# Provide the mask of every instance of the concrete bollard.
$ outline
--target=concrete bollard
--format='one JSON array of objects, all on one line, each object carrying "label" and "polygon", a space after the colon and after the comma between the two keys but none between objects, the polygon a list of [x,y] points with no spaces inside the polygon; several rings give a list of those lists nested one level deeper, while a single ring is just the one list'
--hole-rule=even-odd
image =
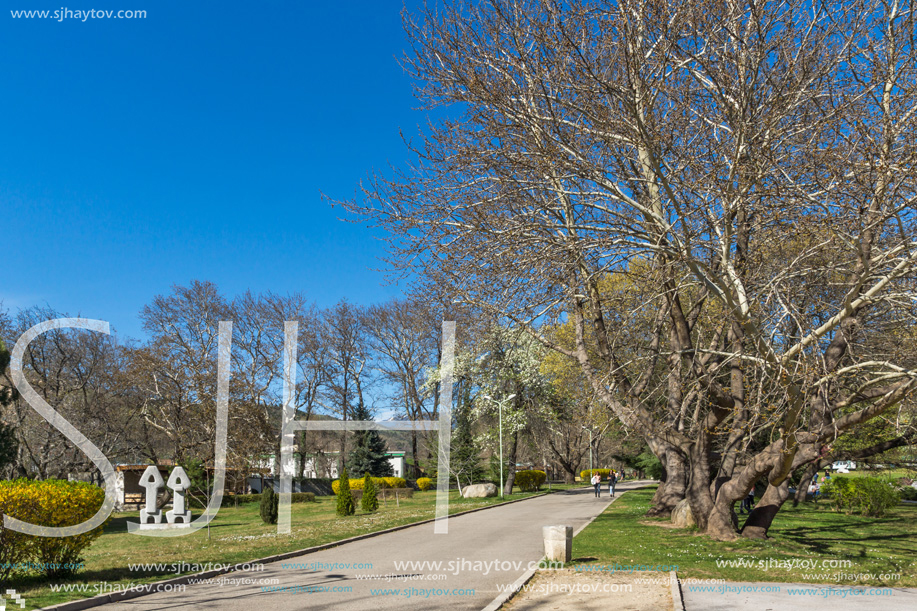
[{"label": "concrete bollard", "polygon": [[572,548],[573,526],[547,526],[543,527],[543,534],[545,555],[547,561],[560,562],[569,563],[572,558]]}]

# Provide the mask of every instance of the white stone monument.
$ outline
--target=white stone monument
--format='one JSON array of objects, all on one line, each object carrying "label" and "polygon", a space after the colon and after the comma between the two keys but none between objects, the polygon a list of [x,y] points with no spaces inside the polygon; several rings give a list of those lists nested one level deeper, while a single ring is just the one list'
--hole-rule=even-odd
[{"label": "white stone monument", "polygon": [[191,525],[191,514],[190,510],[186,510],[184,491],[188,489],[191,485],[190,480],[183,468],[178,465],[172,472],[167,485],[173,492],[173,509],[166,513],[167,520],[169,524],[176,524],[178,523]]},{"label": "white stone monument", "polygon": [[[146,489],[145,506],[140,512],[140,522],[139,529],[143,530],[154,529],[190,528],[192,515],[190,510],[186,509],[186,500],[184,492],[191,486],[190,479],[183,468],[178,466],[173,469],[167,484],[165,484],[159,470],[156,466],[151,465],[145,470],[140,479],[140,484]],[[162,511],[157,508],[157,499],[159,491],[165,485],[173,491],[173,509],[165,513],[167,522],[162,524]]]},{"label": "white stone monument", "polygon": [[145,506],[140,512],[140,525],[155,524],[160,524],[162,519],[162,514],[161,510],[157,509],[157,501],[158,491],[164,484],[161,474],[156,466],[151,465],[147,467],[140,479],[140,485],[145,488]]}]

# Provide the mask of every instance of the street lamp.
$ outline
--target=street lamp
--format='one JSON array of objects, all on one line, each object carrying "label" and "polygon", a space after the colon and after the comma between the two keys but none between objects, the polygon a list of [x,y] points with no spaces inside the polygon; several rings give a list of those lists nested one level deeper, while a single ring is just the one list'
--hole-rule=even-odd
[{"label": "street lamp", "polygon": [[515,393],[510,395],[501,401],[497,401],[488,395],[484,395],[484,398],[497,403],[499,414],[499,446],[500,468],[500,488],[501,500],[504,496],[503,467],[504,467],[503,452],[502,420],[502,407],[504,402],[507,402],[515,398],[516,394]]}]

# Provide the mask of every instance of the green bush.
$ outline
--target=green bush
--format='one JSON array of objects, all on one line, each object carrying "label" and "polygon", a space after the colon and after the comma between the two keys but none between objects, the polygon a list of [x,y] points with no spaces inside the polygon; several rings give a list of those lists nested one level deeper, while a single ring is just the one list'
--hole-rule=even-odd
[{"label": "green bush", "polygon": [[428,490],[433,487],[433,480],[430,478],[425,477],[419,478],[416,482],[417,486],[420,491],[424,491]]},{"label": "green bush", "polygon": [[902,500],[913,501],[917,501],[917,489],[910,486],[906,486],[900,490],[900,495]]},{"label": "green bush", "polygon": [[276,524],[278,520],[279,495],[275,493],[272,486],[268,486],[261,492],[260,508],[260,516],[264,523],[271,524]]},{"label": "green bush", "polygon": [[519,487],[521,491],[537,491],[546,480],[546,473],[538,470],[524,470],[515,472],[515,484]]},{"label": "green bush", "polygon": [[371,477],[368,472],[364,475],[362,495],[361,498],[361,507],[363,511],[370,512],[375,512],[378,508],[378,500],[376,494],[376,489]]},{"label": "green bush", "polygon": [[350,486],[351,481],[348,477],[346,467],[343,467],[340,479],[336,482],[337,506],[337,514],[343,517],[355,514],[355,508]]},{"label": "green bush", "polygon": [[856,477],[852,478],[834,477],[822,489],[822,493],[830,497],[835,508],[848,514],[858,513],[862,515],[874,517],[883,517],[887,511],[898,504],[901,498],[899,491],[895,489],[891,482],[881,478],[867,477]]},{"label": "green bush", "polygon": [[[103,504],[105,494],[103,489],[88,483],[57,480],[38,481],[20,479],[12,481],[0,481],[0,513],[37,525],[53,527],[62,527],[76,525],[92,517]],[[5,528],[0,523],[0,578],[5,578],[15,565],[31,561],[43,567],[42,571],[47,577],[56,578],[73,573],[82,562],[82,553],[103,531],[104,524],[86,533],[70,537],[50,537],[30,536]]]},{"label": "green bush", "polygon": [[316,502],[315,494],[310,492],[306,492],[304,493],[293,493],[291,496],[291,502],[294,503],[312,502]]}]

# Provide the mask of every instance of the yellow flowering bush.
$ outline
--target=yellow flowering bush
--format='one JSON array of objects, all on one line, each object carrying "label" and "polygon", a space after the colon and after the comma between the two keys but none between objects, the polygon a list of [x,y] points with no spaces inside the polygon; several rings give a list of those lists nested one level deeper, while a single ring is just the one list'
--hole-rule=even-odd
[{"label": "yellow flowering bush", "polygon": [[400,477],[385,477],[381,479],[383,479],[385,483],[385,488],[407,488],[407,483],[405,479]]},{"label": "yellow flowering bush", "polygon": [[[407,484],[405,478],[395,477],[387,477],[381,478],[372,476],[372,480],[378,490],[392,488],[406,488]],[[359,479],[349,479],[350,486],[351,490],[363,490],[363,478]],[[335,494],[339,494],[339,480],[332,481],[332,489]]]},{"label": "yellow flowering bush", "polygon": [[[96,513],[104,501],[104,490],[88,483],[59,480],[48,480],[40,481],[20,479],[12,481],[0,481],[0,512],[28,523],[52,527],[73,526],[86,520]],[[25,535],[0,526],[0,576],[5,576],[3,571],[26,562],[31,562],[50,578],[72,573],[81,560],[81,554],[103,531],[103,525],[89,532],[69,537],[46,537]]]},{"label": "yellow flowering bush", "polygon": [[[358,479],[349,479],[350,489],[353,490],[363,490],[363,478]],[[374,478],[371,478],[377,489],[386,488],[385,478],[372,477]],[[339,480],[334,480],[332,483],[332,488],[334,493],[338,495],[340,486]]]},{"label": "yellow flowering bush", "polygon": [[418,478],[416,483],[420,491],[425,491],[429,489],[433,486],[433,480],[430,478],[424,477],[422,478]]},{"label": "yellow flowering bush", "polygon": [[611,472],[611,469],[588,469],[586,470],[582,470],[580,474],[583,481],[590,481],[593,475],[593,474],[597,473],[601,477],[602,481],[607,481]]}]

